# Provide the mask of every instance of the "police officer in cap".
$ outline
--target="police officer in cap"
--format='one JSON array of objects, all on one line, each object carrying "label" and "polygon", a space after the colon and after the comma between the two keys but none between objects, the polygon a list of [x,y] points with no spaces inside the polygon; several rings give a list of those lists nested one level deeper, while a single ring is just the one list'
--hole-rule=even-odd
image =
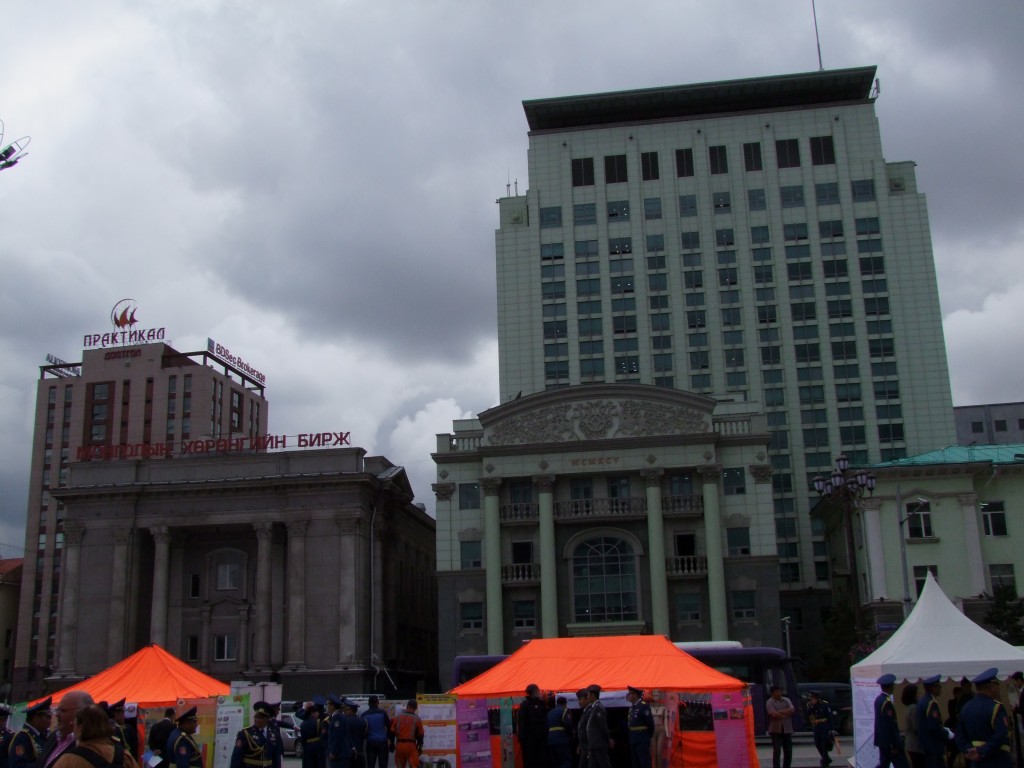
[{"label": "police officer in cap", "polygon": [[610,757],[610,751],[613,745],[609,730],[607,712],[600,700],[601,689],[599,685],[593,684],[587,688],[591,703],[589,716],[587,720],[586,735],[588,746],[588,768],[611,768]]},{"label": "police officer in cap", "polygon": [[998,670],[990,667],[972,680],[977,693],[962,709],[956,736],[957,745],[966,760],[979,766],[991,766],[999,768],[1010,768],[1012,761],[1009,740],[1009,716],[1006,708],[998,699],[999,691]]},{"label": "police officer in cap", "polygon": [[281,768],[281,758],[280,737],[278,731],[270,726],[274,708],[266,702],[261,701],[254,704],[254,724],[238,732],[230,763],[231,768]]},{"label": "police officer in cap", "polygon": [[925,768],[943,768],[948,738],[946,730],[943,724],[938,700],[941,690],[941,676],[937,674],[921,680],[924,694],[916,703],[916,711],[918,739],[924,758]]},{"label": "police officer in cap", "polygon": [[122,699],[109,705],[107,709],[108,714],[114,723],[114,739],[122,744],[126,750],[134,757],[138,758],[138,736],[137,729],[126,723],[125,715],[126,701],[123,697]]},{"label": "police officer in cap", "polygon": [[893,692],[896,680],[894,674],[884,674],[876,680],[882,691],[876,698],[874,704],[875,725],[874,736],[874,745],[879,749],[879,768],[909,768],[898,725],[897,715],[893,701]]},{"label": "police officer in cap", "polygon": [[547,711],[547,740],[549,757],[552,768],[572,768],[572,754],[571,749],[572,717],[568,710],[566,697],[558,696],[555,702],[555,706]]},{"label": "police officer in cap", "polygon": [[629,742],[633,768],[651,768],[650,742],[654,732],[654,721],[650,706],[643,699],[643,690],[627,685],[627,700],[631,703],[627,720]]},{"label": "police officer in cap", "polygon": [[365,742],[368,730],[366,721],[358,716],[359,705],[354,701],[344,697],[343,702],[343,709],[349,730],[352,748],[351,768],[363,768],[365,764]]},{"label": "police officer in cap", "polygon": [[52,720],[51,703],[51,698],[47,698],[34,706],[27,708],[25,712],[25,723],[20,731],[11,739],[8,756],[8,764],[10,768],[36,768],[37,762],[48,733],[49,726]]},{"label": "police officer in cap", "polygon": [[343,711],[344,699],[332,693],[328,697],[327,748],[327,758],[330,768],[349,768],[351,763],[352,747],[350,732],[346,717]]},{"label": "police officer in cap", "polygon": [[821,700],[820,691],[813,690],[808,693],[808,702],[806,710],[808,720],[812,727],[814,743],[820,757],[820,766],[829,766],[832,761],[829,753],[832,747],[832,715],[830,706]]},{"label": "police officer in cap", "polygon": [[299,739],[302,745],[302,768],[323,768],[324,746],[320,736],[320,717],[323,711],[325,700],[319,696],[307,702],[295,715],[300,719],[299,732]]},{"label": "police officer in cap", "polygon": [[8,727],[8,720],[12,712],[5,707],[0,706],[0,768],[7,768],[8,764],[9,749],[12,741],[15,734]]},{"label": "police officer in cap", "polygon": [[197,707],[191,707],[175,719],[176,727],[169,737],[165,751],[165,756],[173,764],[174,768],[204,768],[204,763],[201,750],[194,738],[198,726]]}]

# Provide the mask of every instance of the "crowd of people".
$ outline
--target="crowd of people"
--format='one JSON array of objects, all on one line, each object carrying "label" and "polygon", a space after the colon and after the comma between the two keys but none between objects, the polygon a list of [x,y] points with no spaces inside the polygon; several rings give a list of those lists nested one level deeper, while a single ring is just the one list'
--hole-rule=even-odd
[{"label": "crowd of people", "polygon": [[[578,720],[574,722],[565,696],[542,698],[539,686],[531,684],[518,708],[517,733],[524,768],[611,768],[616,736],[609,725],[608,713],[600,700],[601,686],[594,684],[576,693],[580,713]],[[649,768],[661,762],[657,759],[661,745],[652,708],[643,697],[643,689],[627,687],[627,697],[630,705],[623,732],[619,735],[628,745],[632,768]]]},{"label": "crowd of people", "polygon": [[369,696],[367,709],[359,715],[358,703],[333,694],[324,698],[318,697],[303,704],[296,714],[300,721],[298,738],[302,746],[302,768],[387,768],[389,754],[393,753],[396,768],[417,768],[424,741],[424,727],[417,713],[418,705],[414,699],[408,700],[404,709],[392,718],[379,705],[379,696]]}]

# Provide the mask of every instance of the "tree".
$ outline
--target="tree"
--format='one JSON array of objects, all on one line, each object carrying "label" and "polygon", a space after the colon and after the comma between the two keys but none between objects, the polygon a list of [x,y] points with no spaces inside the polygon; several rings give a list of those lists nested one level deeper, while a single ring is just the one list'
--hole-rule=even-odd
[{"label": "tree", "polygon": [[1002,584],[994,585],[992,604],[984,618],[985,625],[991,632],[1008,643],[1015,646],[1024,645],[1024,627],[1021,622],[1024,618],[1024,601],[1017,598],[1015,589],[1011,586]]}]

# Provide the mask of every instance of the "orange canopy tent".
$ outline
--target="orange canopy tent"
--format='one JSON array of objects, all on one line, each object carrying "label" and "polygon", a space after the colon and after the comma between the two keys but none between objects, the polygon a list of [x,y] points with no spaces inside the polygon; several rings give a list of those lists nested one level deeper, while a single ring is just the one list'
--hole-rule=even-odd
[{"label": "orange canopy tent", "polygon": [[53,702],[59,702],[65,693],[71,690],[83,690],[89,693],[95,701],[117,701],[124,697],[129,704],[133,702],[144,708],[175,705],[179,699],[197,699],[229,694],[230,686],[195,669],[155,644],[146,647],[105,670],[91,677],[52,694]]},{"label": "orange canopy tent", "polygon": [[[531,641],[496,666],[449,691],[460,698],[485,698],[522,697],[528,684],[535,683],[543,690],[571,692],[596,683],[606,690],[624,690],[628,685],[642,689],[699,693],[744,693],[746,683],[709,667],[677,648],[663,636],[642,635],[577,638],[538,639]],[[672,749],[671,766],[682,766],[685,751],[685,766],[718,766],[714,733],[677,732]],[[752,710],[748,697],[740,696],[738,709],[745,713],[749,765],[757,766]]]}]

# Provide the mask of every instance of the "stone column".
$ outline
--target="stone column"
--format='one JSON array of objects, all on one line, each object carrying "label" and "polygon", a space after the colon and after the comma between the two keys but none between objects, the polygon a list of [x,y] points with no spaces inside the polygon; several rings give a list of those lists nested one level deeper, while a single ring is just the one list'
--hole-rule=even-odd
[{"label": "stone column", "polygon": [[659,468],[640,470],[640,475],[645,480],[648,532],[648,547],[651,605],[652,634],[670,636],[670,618],[668,596],[661,481],[664,470]]},{"label": "stone column", "polygon": [[[866,553],[865,561],[869,578],[870,594],[865,596],[864,602],[869,602],[881,598],[887,599],[890,597],[887,581],[888,577],[883,546],[883,536],[881,528],[881,499],[875,498],[864,498],[860,504],[863,516]],[[898,527],[898,535],[903,535],[903,527]],[[901,518],[900,511],[897,509],[897,521]]]},{"label": "stone column", "polygon": [[555,480],[553,475],[534,476],[533,481],[538,490],[541,597],[541,637],[546,638],[558,638],[558,619],[557,558],[555,536],[553,491]]},{"label": "stone column", "polygon": [[725,584],[722,527],[719,503],[721,488],[722,469],[720,465],[702,465],[696,469],[702,480],[702,493],[706,547],[709,607],[711,630],[711,640],[728,640],[727,596]]},{"label": "stone column", "polygon": [[500,511],[498,493],[501,478],[481,478],[480,485],[484,495],[483,503],[486,581],[486,614],[487,654],[492,655],[504,654],[503,606],[501,540]]},{"label": "stone column", "polygon": [[287,634],[288,640],[286,665],[294,669],[305,669],[305,576],[308,569],[305,560],[305,538],[309,520],[290,520],[286,525],[288,538],[288,558],[287,575],[288,579]]},{"label": "stone column", "polygon": [[259,522],[253,524],[256,533],[258,546],[257,553],[255,606],[256,610],[255,647],[253,657],[253,668],[258,671],[269,669],[270,665],[271,631],[271,586],[272,564],[271,550],[272,542],[272,522]]},{"label": "stone column", "polygon": [[108,656],[108,664],[112,665],[122,660],[125,656],[126,614],[128,574],[129,567],[128,558],[128,547],[132,537],[133,529],[120,527],[113,530],[114,547],[111,560],[110,611],[107,646]]},{"label": "stone column", "polygon": [[977,494],[970,493],[958,495],[963,520],[965,551],[967,572],[971,595],[978,595],[987,591],[981,547],[981,536],[979,531],[977,506],[978,502]]},{"label": "stone column", "polygon": [[361,579],[356,578],[358,572],[355,565],[356,548],[355,543],[360,527],[359,519],[351,517],[334,519],[338,528],[340,539],[338,551],[339,568],[337,588],[339,602],[338,607],[339,626],[338,645],[338,667],[347,667],[356,663],[357,638],[356,631],[356,585],[361,583]]},{"label": "stone column", "polygon": [[75,676],[75,641],[78,623],[78,590],[80,575],[80,562],[81,548],[85,533],[85,527],[81,523],[65,521],[64,530],[64,567],[61,579],[60,630],[57,678]]},{"label": "stone column", "polygon": [[250,605],[246,604],[239,606],[239,631],[238,648],[237,652],[239,669],[246,669],[249,665],[249,615]]},{"label": "stone column", "polygon": [[[212,610],[211,606],[208,604],[201,609],[201,631],[199,639],[199,663],[201,671],[208,671],[210,663],[210,629]],[[240,661],[242,659],[241,648],[240,644],[238,651]]]},{"label": "stone column", "polygon": [[150,642],[166,649],[167,640],[167,623],[169,584],[169,565],[170,533],[168,525],[150,528],[154,541],[153,577],[152,604],[150,630]]}]

